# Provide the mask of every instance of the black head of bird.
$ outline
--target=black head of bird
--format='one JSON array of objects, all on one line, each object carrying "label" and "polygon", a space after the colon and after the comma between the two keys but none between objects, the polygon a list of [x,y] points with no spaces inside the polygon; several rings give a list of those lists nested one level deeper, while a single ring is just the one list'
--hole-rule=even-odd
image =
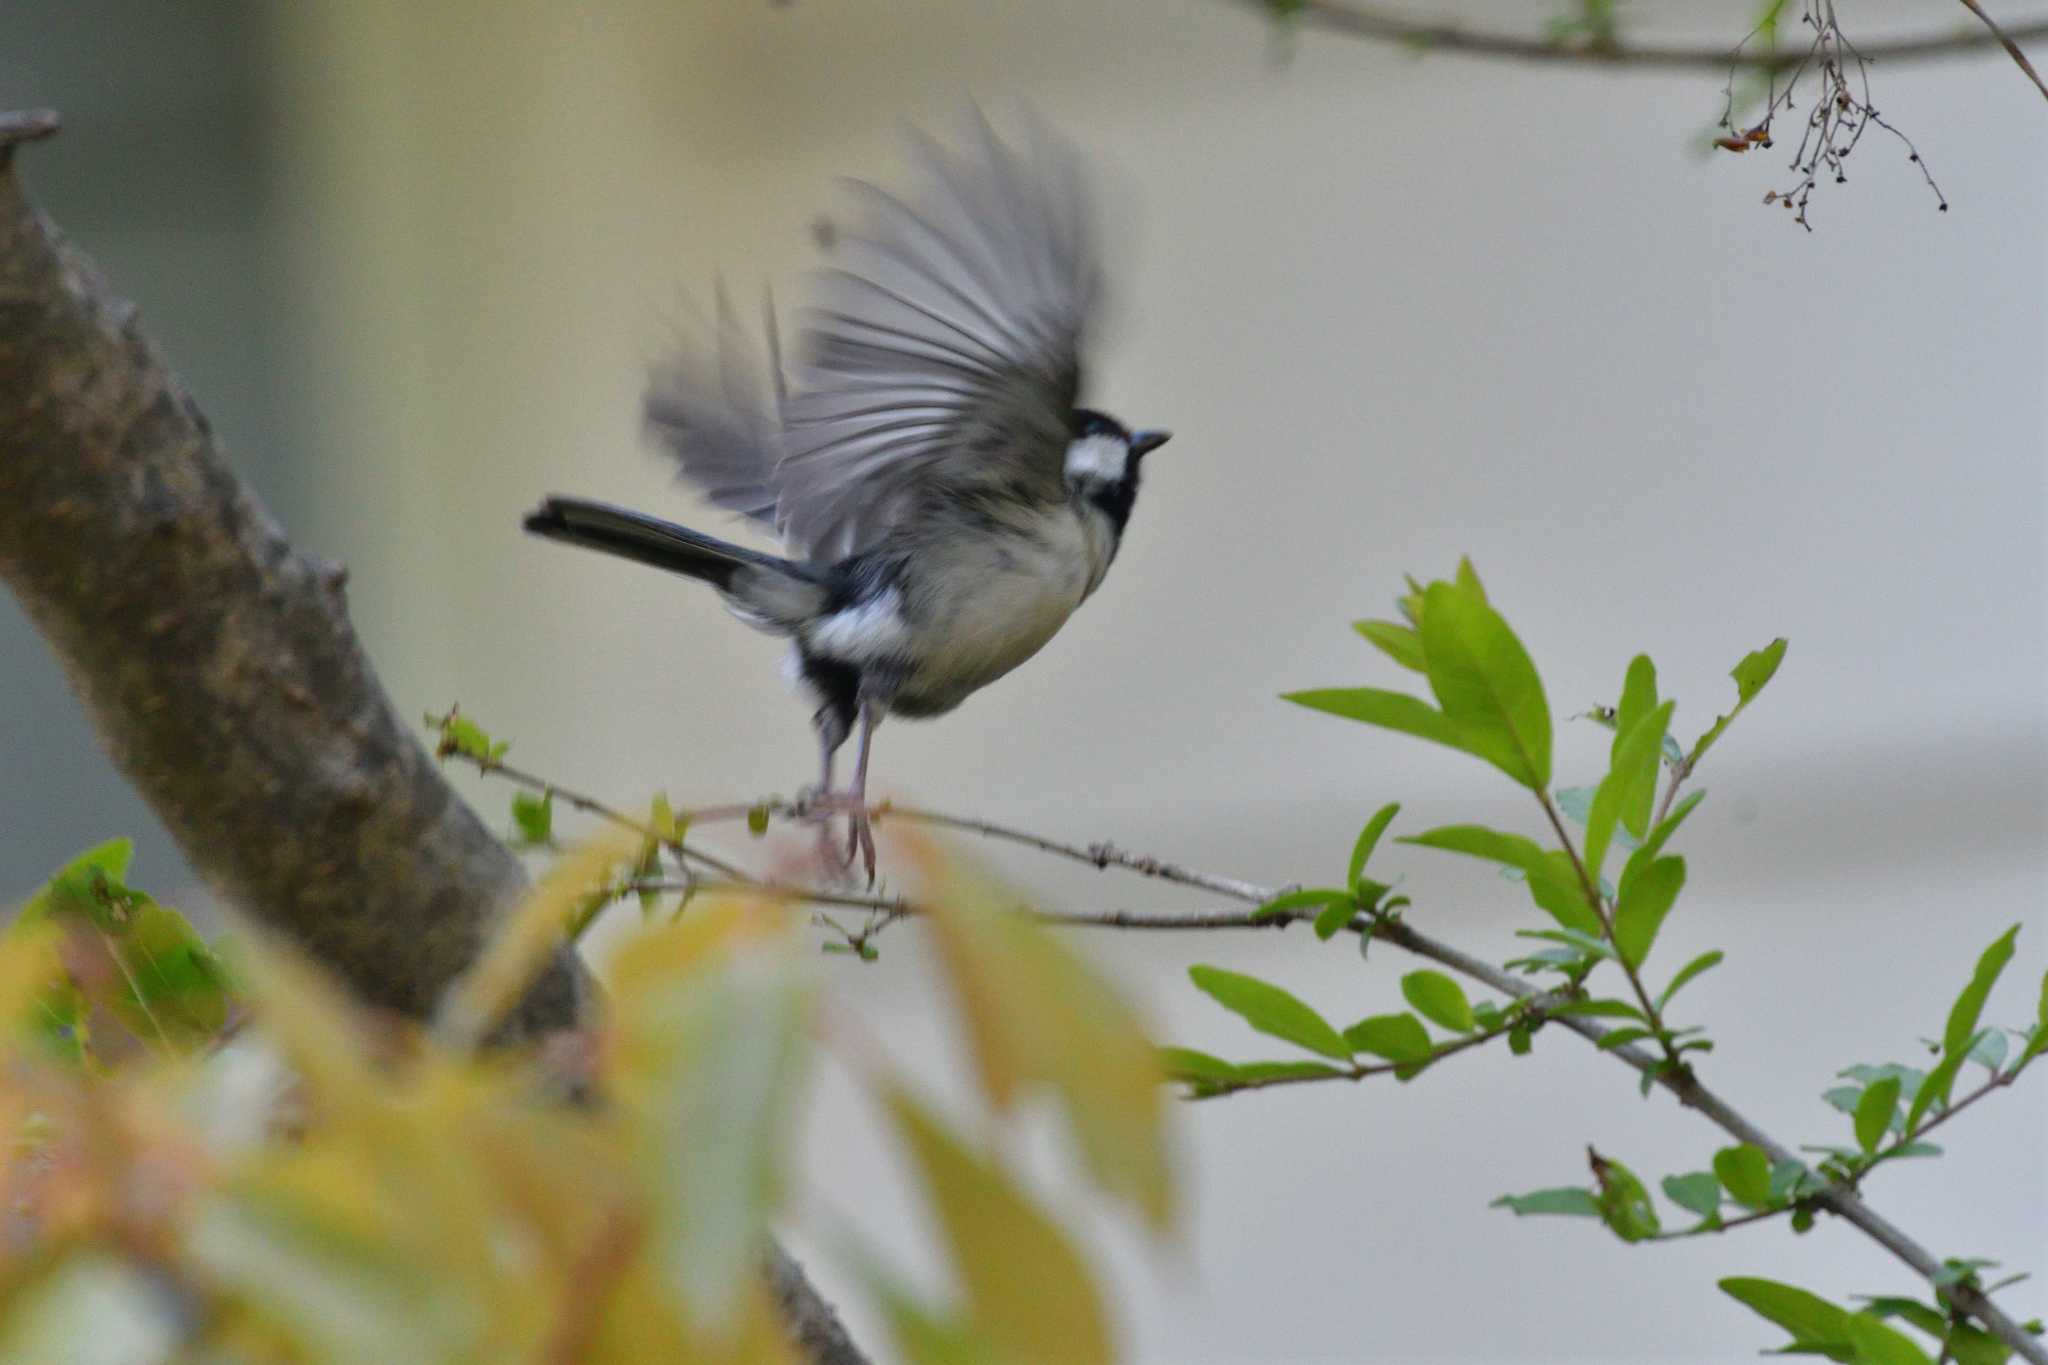
[{"label": "black head of bird", "polygon": [[[1085,340],[1101,304],[1091,216],[1078,155],[1040,127],[1014,148],[977,118],[970,149],[956,155],[920,139],[914,148],[921,184],[903,198],[856,182],[861,211],[810,281],[793,375],[785,376],[770,307],[765,364],[719,291],[716,346],[674,358],[656,374],[645,403],[649,430],[708,501],[772,528],[788,553],[779,558],[610,504],[554,497],[525,519],[527,530],[710,582],[742,621],[792,640],[792,671],[813,697],[822,757],[821,802],[850,811],[850,846],[875,873],[865,790],[873,731],[884,715],[938,716],[1033,656],[1103,581],[1134,508],[1144,458],[1169,438],[1080,405]],[[850,788],[833,793],[833,757],[858,725],[860,739]]]}]

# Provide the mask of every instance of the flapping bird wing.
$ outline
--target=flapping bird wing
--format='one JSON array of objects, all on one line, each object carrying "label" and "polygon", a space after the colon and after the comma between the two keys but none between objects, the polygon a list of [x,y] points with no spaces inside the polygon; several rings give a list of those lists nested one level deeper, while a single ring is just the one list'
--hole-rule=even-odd
[{"label": "flapping bird wing", "polygon": [[1061,496],[1069,417],[1081,389],[1083,344],[1101,294],[1079,154],[1040,126],[1016,146],[1006,145],[977,115],[970,147],[955,155],[922,138],[913,143],[919,183],[908,198],[855,182],[861,214],[839,238],[803,312],[795,393],[785,395],[770,338],[780,420],[772,421],[728,308],[721,306],[719,366],[687,363],[660,377],[649,400],[649,421],[694,481],[719,505],[775,524],[791,553],[824,564],[872,546],[905,515],[918,491],[941,485],[1051,502]]},{"label": "flapping bird wing", "polygon": [[769,366],[774,382],[772,394],[764,388],[759,354],[738,321],[723,285],[718,288],[715,330],[709,346],[683,344],[651,377],[644,410],[648,430],[680,464],[682,475],[716,505],[773,527],[778,499],[776,468],[782,458],[784,383],[775,336],[772,302],[768,308]]}]

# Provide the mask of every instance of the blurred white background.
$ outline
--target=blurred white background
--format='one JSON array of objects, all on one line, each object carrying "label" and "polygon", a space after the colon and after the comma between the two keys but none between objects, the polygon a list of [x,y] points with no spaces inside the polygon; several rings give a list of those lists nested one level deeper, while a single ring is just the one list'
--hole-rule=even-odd
[{"label": "blurred white background", "polygon": [[[1282,44],[1253,16],[1213,0],[724,3],[364,3],[291,7],[91,4],[0,16],[0,102],[64,105],[72,130],[27,162],[49,208],[134,296],[302,545],[349,562],[355,616],[402,710],[462,702],[536,770],[630,803],[665,787],[680,805],[792,791],[813,769],[806,710],[777,681],[778,645],[737,627],[701,589],[520,536],[518,515],[550,490],[608,497],[717,528],[640,445],[637,395],[679,299],[724,272],[743,297],[768,280],[789,297],[838,174],[891,180],[905,122],[951,132],[971,95],[997,116],[1027,100],[1099,156],[1109,185],[1120,310],[1091,394],[1129,422],[1172,428],[1107,586],[1036,661],[936,724],[885,726],[875,749],[881,791],[1086,842],[1099,837],[1265,883],[1332,878],[1372,808],[1402,799],[1401,833],[1466,818],[1529,830],[1532,814],[1491,768],[1276,702],[1300,686],[1408,682],[1346,627],[1388,611],[1402,572],[1441,576],[1468,552],[1536,657],[1560,716],[1614,695],[1630,655],[1650,651],[1690,736],[1733,700],[1728,666],[1778,633],[1793,641],[1784,670],[1702,769],[1711,796],[1686,829],[1691,885],[1658,950],[1666,971],[1707,945],[1730,951],[1679,1010],[1715,1028],[1706,1079],[1787,1141],[1843,1141],[1848,1124],[1816,1098],[1846,1063],[1910,1058],[1995,933],[2028,925],[1993,1018],[2024,1023],[2040,973],[2048,873],[2048,704],[2044,706],[2048,131],[2040,97],[2002,57],[1878,72],[1880,109],[1913,136],[1954,206],[1941,215],[1900,147],[1867,140],[1849,184],[1822,186],[1810,236],[1758,200],[1785,180],[1784,155],[1700,156],[1721,80],[1524,68],[1413,55],[1314,34]],[[1768,1274],[1839,1298],[1908,1289],[1909,1274],[1848,1229],[1768,1230],[1632,1251],[1586,1222],[1516,1220],[1485,1205],[1497,1193],[1582,1181],[1587,1141],[1649,1175],[1704,1167],[1720,1136],[1560,1031],[1525,1058],[1466,1056],[1407,1087],[1303,1088],[1180,1111],[1190,1211],[1185,1240],[1160,1250],[1062,1184],[1051,1141],[1028,1154],[1106,1263],[1134,1356],[1155,1362],[1740,1360],[1778,1338],[1711,1286],[1724,1274]],[[2033,1083],[1947,1131],[1948,1159],[1883,1173],[1874,1200],[1938,1250],[2048,1272],[2048,1101]],[[33,635],[0,603],[0,669],[27,704],[0,713],[9,898],[80,845],[148,823],[95,752]],[[1394,1005],[1403,959],[1292,934],[1083,939],[1174,1040],[1240,1058],[1279,1053],[1186,984],[1191,961],[1272,975],[1344,1022]],[[849,1222],[912,1268],[933,1266],[915,1194],[841,1076],[824,1074],[807,1124],[805,1202],[812,1230]],[[966,1098],[918,930],[897,929],[874,967],[827,966],[836,996],[943,1098]],[[1534,915],[1487,868],[1393,847],[1424,928],[1503,956]],[[1194,907],[1171,888],[1001,857],[1054,904]],[[1842,16],[1868,35],[1961,21],[1946,4],[1886,0]],[[1738,33],[1742,6],[1648,6],[1649,32]],[[1561,730],[1560,784],[1597,778],[1606,737],[1583,722]],[[801,1231],[795,1239],[868,1342],[882,1338],[844,1277]],[[175,857],[155,835],[138,876],[176,897]],[[1492,17],[1533,27],[1549,10],[1499,3]],[[2010,1292],[2022,1315],[2048,1308],[2038,1281]],[[470,788],[499,822],[506,791]]]}]

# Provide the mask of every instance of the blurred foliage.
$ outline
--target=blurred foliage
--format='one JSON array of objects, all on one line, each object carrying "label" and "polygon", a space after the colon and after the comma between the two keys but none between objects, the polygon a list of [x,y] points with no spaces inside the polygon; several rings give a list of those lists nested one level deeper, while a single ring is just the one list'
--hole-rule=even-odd
[{"label": "blurred foliage", "polygon": [[[929,1302],[864,1252],[852,1256],[909,1361],[1106,1362],[1117,1355],[1111,1315],[1067,1234],[1008,1169],[997,1122],[957,1133],[875,1060],[834,1033],[796,911],[764,894],[707,894],[671,922],[646,924],[612,959],[606,1008],[588,1028],[521,1050],[477,1050],[552,950],[587,921],[589,901],[642,856],[634,839],[586,844],[564,855],[428,1026],[362,1011],[297,953],[250,931],[217,956],[176,913],[129,886],[126,842],[96,848],[56,873],[0,945],[0,1127],[9,1142],[0,1248],[0,1361],[79,1362],[792,1361],[761,1272],[770,1229],[791,1205],[791,1148],[806,1076],[820,1047],[837,1052],[876,1094],[890,1133],[921,1182],[958,1293]],[[1174,1210],[1156,1051],[1117,994],[976,872],[929,845],[910,850],[932,898],[947,972],[993,1120],[1039,1093],[1066,1115],[1085,1175],[1154,1228],[1168,1227]]]}]

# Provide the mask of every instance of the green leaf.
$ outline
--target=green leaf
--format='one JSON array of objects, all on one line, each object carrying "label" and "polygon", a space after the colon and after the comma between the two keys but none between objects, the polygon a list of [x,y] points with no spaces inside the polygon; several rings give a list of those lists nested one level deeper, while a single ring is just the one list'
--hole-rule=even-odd
[{"label": "green leaf", "polygon": [[1527,1025],[1519,1024],[1510,1029],[1508,1039],[1511,1053],[1516,1056],[1524,1056],[1529,1054],[1532,1048],[1532,1035]]},{"label": "green leaf", "polygon": [[1704,798],[1706,793],[1703,789],[1693,791],[1679,801],[1671,811],[1652,831],[1643,844],[1632,852],[1624,867],[1619,883],[1619,894],[1626,894],[1632,882],[1656,860],[1664,846],[1689,814]]},{"label": "green leaf", "polygon": [[124,965],[124,988],[113,1002],[114,1009],[130,1032],[144,1039],[158,1038],[182,1052],[214,1043],[227,1021],[231,982],[226,967],[179,912],[141,898],[121,932],[109,944]]},{"label": "green leaf", "polygon": [[1568,855],[1560,851],[1547,852],[1529,838],[1473,825],[1444,826],[1397,841],[1483,858],[1521,871],[1526,875],[1532,897],[1566,928],[1597,936],[1601,931],[1600,922],[1586,900]]},{"label": "green leaf", "polygon": [[1616,954],[1613,948],[1595,934],[1564,928],[1552,930],[1516,930],[1516,937],[1539,939],[1564,944],[1588,955],[1609,960],[1616,960]]},{"label": "green leaf", "polygon": [[1373,1054],[1399,1064],[1426,1060],[1434,1049],[1427,1031],[1414,1015],[1403,1012],[1366,1018],[1346,1029],[1343,1036],[1353,1051]]},{"label": "green leaf", "polygon": [[766,834],[770,823],[771,809],[765,801],[750,808],[747,814],[746,822],[749,833],[758,838]]},{"label": "green leaf", "polygon": [[1257,1030],[1333,1059],[1349,1061],[1353,1053],[1342,1035],[1306,1003],[1277,986],[1246,975],[1211,966],[1199,965],[1189,968],[1189,976],[1196,986],[1225,1007],[1240,1015]]},{"label": "green leaf", "polygon": [[1718,965],[1725,958],[1722,950],[1710,950],[1689,961],[1673,978],[1655,1002],[1660,1015],[1682,987],[1698,976]]},{"label": "green leaf", "polygon": [[1589,1158],[1598,1188],[1597,1200],[1603,1221],[1623,1242],[1636,1242],[1655,1235],[1662,1229],[1653,1202],[1641,1180],[1621,1162],[1604,1157],[1589,1148]]},{"label": "green leaf", "polygon": [[1461,853],[1521,869],[1532,875],[1543,866],[1545,854],[1541,847],[1524,836],[1496,831],[1479,825],[1452,825],[1401,838],[1397,842]]},{"label": "green leaf", "polygon": [[2009,1046],[2006,1032],[1998,1029],[1986,1029],[1980,1034],[1977,1042],[1970,1051],[1970,1060],[1994,1073],[2000,1070],[2008,1054]]},{"label": "green leaf", "polygon": [[1844,1322],[1847,1339],[1855,1353],[1855,1358],[1859,1365],[1932,1365],[1931,1358],[1912,1340],[1870,1314],[1858,1313],[1845,1316]]},{"label": "green leaf", "polygon": [[1864,1305],[1863,1311],[1880,1318],[1900,1318],[1938,1339],[1947,1334],[1950,1324],[1946,1314],[1934,1307],[1909,1298],[1890,1296],[1858,1296]]},{"label": "green leaf", "polygon": [[1842,1070],[1839,1075],[1857,1082],[1861,1085],[1868,1085],[1889,1076],[1895,1076],[1901,1081],[1901,1098],[1909,1098],[1916,1094],[1927,1076],[1924,1071],[1894,1063],[1879,1066],[1856,1064]]},{"label": "green leaf", "polygon": [[1951,1323],[1943,1343],[1957,1365],[2005,1365],[2011,1355],[2011,1348],[1989,1333],[1963,1323]]},{"label": "green leaf", "polygon": [[1817,1181],[1807,1164],[1795,1158],[1787,1158],[1771,1163],[1768,1203],[1775,1207],[1817,1186]]},{"label": "green leaf", "polygon": [[1948,1257],[1943,1260],[1941,1269],[1930,1279],[1936,1288],[1947,1288],[1968,1281],[1974,1281],[1978,1278],[1977,1271],[1998,1266],[2000,1262],[1991,1259],[1978,1257],[1966,1258]]},{"label": "green leaf", "polygon": [[1631,966],[1640,966],[1649,954],[1663,922],[1684,884],[1686,873],[1684,859],[1674,856],[1658,859],[1625,890],[1616,906],[1614,929],[1615,941],[1624,961]]},{"label": "green leaf", "polygon": [[122,891],[133,853],[133,841],[124,837],[107,841],[80,854],[53,873],[42,888],[28,900],[14,920],[14,928],[26,929],[64,911],[82,915],[101,927],[108,927],[104,904],[111,893]]},{"label": "green leaf", "polygon": [[1787,641],[1782,637],[1762,649],[1747,654],[1730,673],[1738,688],[1738,700],[1731,712],[1717,718],[1713,726],[1696,741],[1685,762],[1685,770],[1689,772],[1695,768],[1708,750],[1749,703],[1772,678],[1786,653]]},{"label": "green leaf", "polygon": [[1171,1080],[1185,1082],[1227,1080],[1235,1077],[1237,1069],[1234,1064],[1206,1053],[1179,1047],[1161,1047],[1158,1054],[1163,1068]]},{"label": "green leaf", "polygon": [[1658,707],[1656,671],[1652,660],[1645,654],[1638,654],[1629,664],[1615,717],[1615,735],[1610,748],[1610,767],[1619,767],[1623,748],[1629,733]]},{"label": "green leaf", "polygon": [[1957,1075],[1975,1041],[1974,1035],[1960,1051],[1945,1054],[1935,1067],[1931,1069],[1910,1103],[1905,1130],[1909,1134],[1916,1132],[1923,1116],[1936,1107],[1946,1108]]},{"label": "green leaf", "polygon": [[1362,620],[1353,623],[1353,629],[1398,664],[1415,672],[1426,672],[1422,643],[1414,628],[1396,623],[1376,620]]},{"label": "green leaf", "polygon": [[1742,1204],[1757,1208],[1768,1207],[1771,1181],[1771,1164],[1767,1154],[1753,1144],[1743,1143],[1719,1149],[1713,1160],[1713,1171],[1730,1196]]},{"label": "green leaf", "polygon": [[1661,743],[1675,709],[1675,702],[1666,701],[1624,734],[1617,745],[1610,773],[1602,785],[1614,784],[1620,822],[1623,828],[1639,839],[1647,837],[1660,768]]},{"label": "green leaf", "polygon": [[1996,981],[2014,954],[2014,942],[2020,926],[2015,924],[1989,946],[1981,956],[1972,978],[1955,1001],[1946,1024],[1943,1045],[1944,1055],[1968,1049],[1967,1040],[1974,1038],[1983,1006]]},{"label": "green leaf", "polygon": [[1821,1098],[1832,1107],[1845,1114],[1853,1115],[1861,1101],[1864,1093],[1862,1088],[1853,1086],[1831,1087],[1823,1092]]},{"label": "green leaf", "polygon": [[471,719],[455,712],[439,719],[441,753],[458,753],[486,764],[496,762],[510,747],[510,741],[493,742],[489,735]]},{"label": "green leaf", "polygon": [[1445,1028],[1458,1032],[1471,1032],[1474,1026],[1473,1014],[1465,993],[1454,979],[1438,971],[1423,969],[1408,973],[1401,979],[1401,991],[1408,1003],[1424,1018]]},{"label": "green leaf", "polygon": [[1620,1017],[1643,1021],[1645,1017],[1637,1006],[1618,999],[1587,999],[1583,1000],[1568,1000],[1545,1011],[1552,1017]]},{"label": "green leaf", "polygon": [[1605,1032],[1598,1040],[1597,1047],[1601,1050],[1612,1050],[1654,1036],[1654,1030],[1647,1027],[1624,1027]]},{"label": "green leaf", "polygon": [[1855,1107],[1853,1118],[1855,1134],[1859,1145],[1866,1153],[1873,1152],[1891,1128],[1897,1109],[1901,1083],[1897,1077],[1888,1077],[1872,1084],[1863,1091]]},{"label": "green leaf", "polygon": [[1601,1208],[1593,1192],[1580,1187],[1564,1187],[1536,1191],[1523,1195],[1504,1195],[1491,1202],[1490,1207],[1511,1209],[1517,1216],[1554,1215],[1602,1217]]},{"label": "green leaf", "polygon": [[1237,1064],[1234,1069],[1234,1080],[1265,1080],[1284,1078],[1337,1076],[1350,1074],[1324,1063],[1308,1061],[1263,1061]]},{"label": "green leaf", "polygon": [[1454,584],[1435,582],[1425,590],[1420,634],[1431,689],[1461,746],[1494,764],[1519,783],[1541,793],[1548,788],[1551,774],[1552,721],[1540,679],[1527,653],[1499,613],[1489,606],[1474,579]]},{"label": "green leaf", "polygon": [[1347,873],[1346,886],[1356,889],[1381,836],[1401,809],[1399,803],[1388,803],[1379,809],[1365,825],[1354,845]]},{"label": "green leaf", "polygon": [[1375,688],[1335,688],[1308,690],[1282,694],[1282,700],[1333,715],[1389,729],[1470,752],[1461,734],[1441,712],[1415,696]]},{"label": "green leaf", "polygon": [[1462,557],[1455,575],[1455,585],[1459,590],[1483,604],[1488,600],[1483,586],[1469,557]]},{"label": "green leaf", "polygon": [[1756,1313],[1791,1333],[1797,1345],[1824,1349],[1847,1347],[1847,1311],[1798,1287],[1765,1279],[1749,1277],[1731,1277],[1719,1281],[1720,1289]]},{"label": "green leaf", "polygon": [[665,791],[660,791],[653,796],[650,809],[649,826],[658,840],[667,843],[673,843],[682,839],[687,832],[688,819],[679,819],[675,812]]},{"label": "green leaf", "polygon": [[546,845],[552,838],[552,790],[548,791],[537,797],[525,790],[514,790],[511,799],[511,810],[520,843],[528,845]]},{"label": "green leaf", "polygon": [[1311,907],[1342,906],[1348,910],[1353,908],[1352,892],[1337,888],[1306,888],[1282,894],[1260,906],[1252,914],[1253,919],[1269,919]]},{"label": "green leaf", "polygon": [[1694,1172],[1681,1175],[1665,1176],[1660,1186],[1671,1202],[1706,1219],[1717,1218],[1721,1199],[1721,1186],[1718,1178],[1711,1172]]},{"label": "green leaf", "polygon": [[1313,930],[1319,940],[1328,941],[1349,924],[1357,912],[1358,906],[1348,898],[1330,901],[1313,921]]}]

